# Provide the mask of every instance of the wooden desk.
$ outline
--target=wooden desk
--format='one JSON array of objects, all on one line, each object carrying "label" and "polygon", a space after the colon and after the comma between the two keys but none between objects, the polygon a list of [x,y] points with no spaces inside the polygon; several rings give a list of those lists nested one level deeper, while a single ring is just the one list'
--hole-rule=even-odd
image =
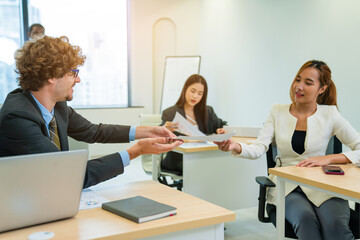
[{"label": "wooden desk", "polygon": [[269,169],[269,173],[273,174],[277,176],[277,217],[277,239],[284,239],[285,206],[285,182],[288,182],[325,192],[341,198],[357,202],[360,202],[360,185],[355,183],[360,182],[360,168],[352,165],[352,164],[341,165],[341,168],[345,171],[345,175],[329,175],[324,173],[320,167],[307,168],[305,167],[297,167],[293,166],[273,168]]},{"label": "wooden desk", "polygon": [[150,240],[161,239],[174,239],[178,240],[183,239],[211,239],[215,240],[224,239],[224,227],[222,223],[235,220],[235,213],[189,195],[155,182],[151,181],[142,181],[123,185],[115,188],[109,188],[105,190],[96,192],[110,200],[115,200],[140,195],[173,206],[177,208],[177,215],[139,224],[133,222],[99,208],[80,211],[75,217],[68,219],[8,232],[0,234],[0,239],[14,240],[25,239],[32,233],[40,231],[50,231],[55,233],[54,240],[61,239],[67,240],[84,239],[101,239],[108,240],[119,239],[124,240],[141,238]]},{"label": "wooden desk", "polygon": [[[180,146],[174,150],[183,155],[183,191],[192,195],[228,209],[234,210],[236,209],[252,207],[257,205],[258,191],[258,187],[255,181],[255,176],[264,176],[267,172],[265,155],[256,160],[241,159],[232,157],[229,152],[225,152],[219,151],[217,146],[209,146],[193,148],[184,148]],[[250,143],[257,138],[237,138],[235,141],[239,140],[246,143]],[[153,166],[157,166],[157,159],[153,155]]]}]

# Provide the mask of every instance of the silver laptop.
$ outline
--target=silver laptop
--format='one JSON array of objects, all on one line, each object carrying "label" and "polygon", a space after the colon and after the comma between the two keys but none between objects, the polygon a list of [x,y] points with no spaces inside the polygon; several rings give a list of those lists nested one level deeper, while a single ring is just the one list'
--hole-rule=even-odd
[{"label": "silver laptop", "polygon": [[74,151],[26,155],[0,158],[0,232],[56,220],[71,217],[77,214],[79,207],[81,192],[84,180],[85,171],[88,158],[88,150],[78,150]]}]

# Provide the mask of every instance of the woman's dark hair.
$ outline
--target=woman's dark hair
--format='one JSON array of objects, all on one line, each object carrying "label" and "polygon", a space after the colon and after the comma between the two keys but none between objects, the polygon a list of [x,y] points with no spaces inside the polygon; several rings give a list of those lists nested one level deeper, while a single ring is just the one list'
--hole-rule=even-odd
[{"label": "woman's dark hair", "polygon": [[177,102],[176,101],[176,106],[183,108],[186,102],[186,100],[185,96],[186,92],[189,87],[190,86],[195,83],[199,83],[203,85],[204,86],[204,90],[202,98],[199,103],[195,105],[194,110],[195,115],[198,115],[195,113],[198,113],[201,119],[196,120],[201,121],[204,127],[206,128],[207,124],[207,110],[206,106],[207,96],[208,89],[206,81],[204,77],[198,74],[192,74],[186,81],[184,85],[180,96]]},{"label": "woman's dark hair", "polygon": [[307,62],[299,69],[299,70],[295,77],[293,82],[290,88],[290,96],[291,100],[293,103],[295,102],[294,93],[292,88],[295,81],[298,75],[306,68],[313,68],[317,69],[319,73],[319,77],[320,87],[322,87],[326,85],[327,87],[323,93],[319,95],[317,99],[317,103],[321,105],[333,105],[337,106],[337,99],[336,88],[331,76],[331,71],[330,69],[325,62],[316,60],[312,60]]}]

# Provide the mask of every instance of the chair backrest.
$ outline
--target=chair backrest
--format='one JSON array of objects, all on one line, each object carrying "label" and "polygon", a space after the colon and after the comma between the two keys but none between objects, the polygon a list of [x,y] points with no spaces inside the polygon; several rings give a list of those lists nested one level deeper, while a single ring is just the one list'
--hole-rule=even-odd
[{"label": "chair backrest", "polygon": [[140,114],[139,117],[140,122],[140,126],[157,126],[161,124],[161,114]]},{"label": "chair backrest", "polygon": [[[140,126],[157,126],[161,124],[161,114],[140,114],[139,117],[140,122]],[[150,154],[145,154],[143,155],[142,156],[142,166],[144,170],[147,174],[151,174],[152,172],[152,155]]]},{"label": "chair backrest", "polygon": [[[335,136],[333,136],[330,140],[326,151],[326,155],[331,154],[337,154],[342,152],[342,144],[339,139]],[[271,168],[275,167],[276,164],[275,159],[277,155],[277,152],[276,143],[274,142],[270,144],[269,147],[268,151],[266,152],[266,156],[268,169]]]}]

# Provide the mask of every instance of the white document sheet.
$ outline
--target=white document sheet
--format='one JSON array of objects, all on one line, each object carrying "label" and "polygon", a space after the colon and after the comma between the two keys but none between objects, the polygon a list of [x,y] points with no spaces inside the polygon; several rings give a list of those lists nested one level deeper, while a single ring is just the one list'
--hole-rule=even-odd
[{"label": "white document sheet", "polygon": [[110,201],[100,195],[89,189],[86,189],[82,191],[80,203],[79,210],[91,209],[94,208],[101,207],[102,203],[108,202]]},{"label": "white document sheet", "polygon": [[196,148],[202,147],[217,146],[217,145],[211,142],[187,142],[189,143],[185,143],[181,144],[181,148],[187,149]]},{"label": "white document sheet", "polygon": [[178,123],[178,129],[177,131],[186,135],[191,136],[205,136],[205,134],[201,132],[198,128],[193,125],[188,121],[180,114],[177,111],[172,122],[174,123]]},{"label": "white document sheet", "polygon": [[228,140],[230,138],[236,134],[236,131],[233,132],[224,134],[211,135],[205,136],[179,136],[173,139],[191,140],[204,141],[213,141],[220,142]]}]

